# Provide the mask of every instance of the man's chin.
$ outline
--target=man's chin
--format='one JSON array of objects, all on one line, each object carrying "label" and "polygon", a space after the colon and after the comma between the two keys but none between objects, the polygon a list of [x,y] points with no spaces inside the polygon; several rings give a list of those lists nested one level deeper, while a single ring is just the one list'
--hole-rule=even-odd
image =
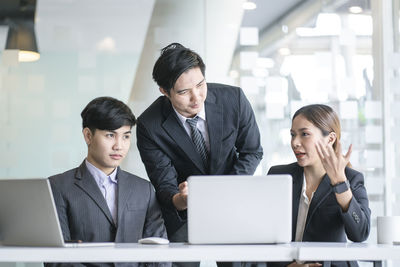
[{"label": "man's chin", "polygon": [[192,108],[189,110],[188,111],[188,112],[190,116],[188,117],[193,117],[197,115],[201,110],[202,109],[198,107],[196,108]]},{"label": "man's chin", "polygon": [[114,160],[114,161],[109,163],[108,166],[110,168],[115,168],[119,166],[121,164],[122,160]]},{"label": "man's chin", "polygon": [[185,112],[185,114],[182,114],[183,116],[187,118],[191,118],[195,117],[198,113],[198,112],[191,110],[189,111],[191,112]]}]

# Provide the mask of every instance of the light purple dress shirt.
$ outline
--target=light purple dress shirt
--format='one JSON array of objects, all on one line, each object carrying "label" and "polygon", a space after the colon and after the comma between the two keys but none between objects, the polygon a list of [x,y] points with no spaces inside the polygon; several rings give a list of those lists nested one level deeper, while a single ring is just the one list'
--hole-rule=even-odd
[{"label": "light purple dress shirt", "polygon": [[112,216],[115,224],[117,224],[117,205],[118,187],[117,176],[116,178],[117,172],[118,167],[108,176],[103,172],[85,159],[86,166],[91,174],[94,178],[102,194],[106,201]]}]

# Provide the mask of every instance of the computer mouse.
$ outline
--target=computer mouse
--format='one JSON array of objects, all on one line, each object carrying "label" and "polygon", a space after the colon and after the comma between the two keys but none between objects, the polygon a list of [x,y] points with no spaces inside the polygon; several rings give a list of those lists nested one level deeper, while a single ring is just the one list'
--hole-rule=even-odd
[{"label": "computer mouse", "polygon": [[146,237],[148,238],[143,238],[138,240],[138,243],[143,244],[169,244],[169,240],[164,238],[158,237]]}]

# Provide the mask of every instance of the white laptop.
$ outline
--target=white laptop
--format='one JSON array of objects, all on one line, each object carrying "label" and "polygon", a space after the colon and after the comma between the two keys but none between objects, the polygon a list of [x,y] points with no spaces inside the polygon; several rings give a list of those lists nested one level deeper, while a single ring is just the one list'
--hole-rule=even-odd
[{"label": "white laptop", "polygon": [[48,179],[0,179],[0,244],[14,246],[30,246],[53,247],[70,247],[93,246],[112,246],[115,244],[110,242],[88,243],[64,243],[63,237],[51,189]]},{"label": "white laptop", "polygon": [[188,239],[190,244],[213,244],[258,243],[286,243],[291,242],[292,214],[292,177],[288,175],[244,176],[192,176],[188,178]]}]

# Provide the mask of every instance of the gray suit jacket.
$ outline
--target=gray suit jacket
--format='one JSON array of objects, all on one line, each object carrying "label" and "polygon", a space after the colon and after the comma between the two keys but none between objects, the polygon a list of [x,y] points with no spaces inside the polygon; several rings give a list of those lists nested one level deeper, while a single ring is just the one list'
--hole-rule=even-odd
[{"label": "gray suit jacket", "polygon": [[178,212],[172,203],[172,196],[178,192],[178,184],[186,180],[188,176],[195,175],[249,174],[253,174],[261,159],[263,154],[260,142],[260,133],[250,104],[240,88],[221,84],[208,84],[208,90],[205,104],[206,120],[210,144],[210,167],[206,168],[190,137],[179,120],[168,98],[164,96],[159,97],[156,101],[139,116],[137,128],[137,145],[143,162],[146,168],[149,177],[154,186],[162,210],[168,233],[170,236],[186,222],[186,211]]},{"label": "gray suit jacket", "polygon": [[[368,238],[370,230],[370,218],[371,212],[369,208],[369,203],[366,190],[364,184],[364,178],[361,173],[350,168],[346,167],[345,174],[350,183],[353,196],[347,212],[343,212],[337,202],[335,194],[332,189],[330,183],[330,178],[325,174],[312,199],[307,216],[303,237],[303,241],[312,242],[347,242],[347,238],[354,242],[360,242],[364,241]],[[295,238],[299,203],[303,184],[303,168],[296,163],[286,165],[274,166],[269,170],[268,174],[289,174],[293,176],[292,235],[292,242]],[[350,266],[358,266],[356,262],[331,262],[329,266],[341,267]],[[285,266],[289,263],[268,263],[268,266]]]},{"label": "gray suit jacket", "polygon": [[[167,238],[167,236],[160,210],[155,197],[155,193],[151,184],[147,181],[122,170],[118,167],[117,175],[118,185],[118,219],[117,224],[114,223],[111,213],[103,196],[93,177],[87,169],[84,161],[79,167],[49,178],[63,234],[65,240],[81,240],[84,242],[117,242],[122,243],[127,242],[136,243],[140,238],[154,236]],[[114,264],[97,264],[85,263],[86,266],[108,266]],[[132,266],[139,265],[136,263],[115,264],[117,265]],[[71,263],[70,265],[76,266],[81,264]]]}]

